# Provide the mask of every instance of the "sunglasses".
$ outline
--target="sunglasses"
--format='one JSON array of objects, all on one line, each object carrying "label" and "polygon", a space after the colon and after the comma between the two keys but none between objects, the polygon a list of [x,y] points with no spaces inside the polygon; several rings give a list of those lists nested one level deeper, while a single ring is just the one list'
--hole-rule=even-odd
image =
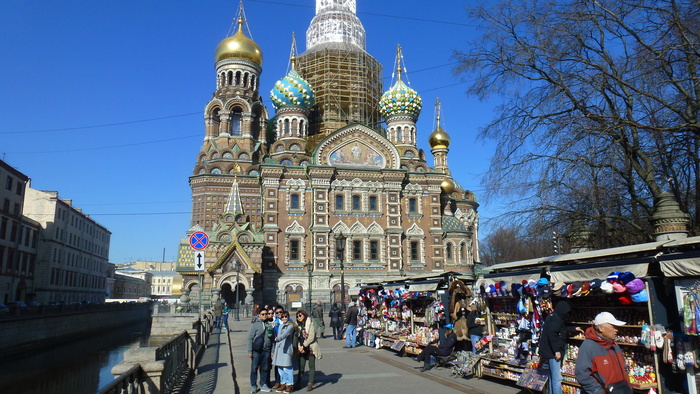
[{"label": "sunglasses", "polygon": [[281,314],[282,312],[283,311],[279,311],[275,312],[275,314]]}]

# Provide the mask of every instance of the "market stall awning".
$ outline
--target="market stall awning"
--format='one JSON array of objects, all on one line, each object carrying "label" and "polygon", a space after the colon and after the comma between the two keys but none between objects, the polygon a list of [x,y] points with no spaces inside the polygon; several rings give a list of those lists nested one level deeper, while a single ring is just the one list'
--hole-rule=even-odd
[{"label": "market stall awning", "polygon": [[363,288],[361,287],[352,287],[348,289],[348,295],[353,296],[358,296],[360,291]]},{"label": "market stall awning", "polygon": [[589,281],[595,279],[605,279],[612,271],[630,272],[637,277],[645,277],[648,272],[648,265],[655,258],[651,257],[644,257],[644,258],[602,262],[594,263],[586,263],[550,268],[550,282],[565,282],[567,283],[579,281]]},{"label": "market stall awning", "polygon": [[484,285],[486,286],[494,284],[501,281],[504,281],[508,283],[520,283],[524,280],[526,281],[533,280],[537,281],[541,276],[541,270],[537,269],[538,270],[533,270],[519,271],[500,273],[488,274],[484,276],[484,278],[478,280],[476,284],[477,287]]},{"label": "market stall awning", "polygon": [[427,281],[413,282],[409,283],[408,291],[436,291],[439,286],[442,280],[430,280],[432,281]]},{"label": "market stall awning", "polygon": [[700,256],[695,256],[691,257],[680,257],[675,259],[661,260],[658,262],[665,277],[689,277],[700,276]]}]

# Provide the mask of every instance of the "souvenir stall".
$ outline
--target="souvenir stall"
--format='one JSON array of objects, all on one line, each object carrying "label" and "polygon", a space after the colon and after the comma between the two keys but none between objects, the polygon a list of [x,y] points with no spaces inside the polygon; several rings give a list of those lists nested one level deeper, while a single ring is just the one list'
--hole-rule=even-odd
[{"label": "souvenir stall", "polygon": [[660,267],[665,277],[673,279],[676,307],[679,312],[679,319],[680,324],[672,334],[674,347],[672,351],[674,358],[674,364],[672,364],[672,374],[683,378],[688,394],[696,394],[700,392],[700,252],[691,252],[670,254],[659,258]]},{"label": "souvenir stall", "polygon": [[445,305],[447,290],[446,279],[432,277],[428,278],[408,278],[404,280],[377,285],[367,286],[360,289],[358,301],[363,328],[360,334],[364,345],[389,348],[402,354],[416,355],[420,353],[423,347],[439,339],[440,330],[449,320],[447,309]]},{"label": "souvenir stall", "polygon": [[[490,334],[488,350],[482,353],[477,376],[488,376],[515,381],[519,385],[539,392],[546,388],[547,375],[539,370],[540,362],[537,350],[540,335],[545,318],[561,300],[566,300],[572,307],[567,324],[585,329],[591,326],[595,316],[603,310],[628,323],[619,329],[617,342],[624,351],[631,384],[638,392],[649,392],[650,388],[659,389],[657,374],[659,367],[659,358],[670,345],[665,337],[664,322],[655,324],[650,306],[655,294],[649,287],[651,281],[646,278],[649,259],[640,259],[603,263],[580,264],[568,266],[547,267],[512,273],[489,274],[480,282],[479,294],[487,308],[487,324]],[[579,347],[584,339],[581,335],[569,339],[562,371],[564,380],[563,393],[576,394],[580,387],[575,378],[575,363]]]}]

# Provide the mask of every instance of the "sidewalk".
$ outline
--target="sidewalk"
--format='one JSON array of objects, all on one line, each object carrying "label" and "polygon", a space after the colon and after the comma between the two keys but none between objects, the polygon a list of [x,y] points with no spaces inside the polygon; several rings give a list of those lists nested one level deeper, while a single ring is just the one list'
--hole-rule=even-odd
[{"label": "sidewalk", "polygon": [[[454,377],[448,368],[435,368],[426,372],[419,372],[418,368],[422,365],[409,357],[401,357],[396,353],[388,349],[377,349],[366,347],[359,347],[352,349],[343,349],[344,341],[336,341],[331,338],[318,339],[323,352],[323,358],[316,363],[317,370],[313,392],[326,393],[332,392],[355,393],[359,394],[388,392],[411,393],[462,393],[507,394],[526,393],[522,389],[504,380],[497,380]],[[249,382],[250,360],[247,356],[246,340],[250,321],[248,317],[239,321],[229,321],[231,330],[227,331],[216,329],[213,333],[189,392],[199,394],[228,394],[251,393],[251,387]],[[302,391],[306,392],[307,371]]]}]

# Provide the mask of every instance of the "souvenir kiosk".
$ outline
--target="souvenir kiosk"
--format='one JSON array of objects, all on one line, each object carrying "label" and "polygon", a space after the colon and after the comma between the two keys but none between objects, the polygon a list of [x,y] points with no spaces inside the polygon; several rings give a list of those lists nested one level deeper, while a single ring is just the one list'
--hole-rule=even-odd
[{"label": "souvenir kiosk", "polygon": [[[663,284],[654,257],[663,243],[656,242],[628,247],[606,249],[496,265],[491,267],[491,272],[478,282],[479,295],[487,307],[487,325],[490,336],[489,348],[482,355],[476,375],[507,379],[535,391],[546,389],[547,374],[539,369],[538,342],[544,320],[558,302],[565,300],[570,303],[572,310],[567,317],[567,325],[579,326],[584,330],[592,325],[593,318],[600,312],[608,311],[627,324],[619,329],[617,342],[624,351],[631,384],[636,392],[645,393],[653,388],[658,393],[662,392],[659,376],[661,358],[672,345],[666,339],[667,313],[662,296],[659,300],[656,289]],[[575,378],[574,371],[578,350],[584,337],[570,337],[562,369],[564,393],[575,394],[580,387]]]},{"label": "souvenir kiosk", "polygon": [[362,287],[359,292],[359,302],[361,314],[365,316],[361,337],[365,345],[394,350],[403,355],[418,355],[423,347],[439,339],[440,329],[449,322],[448,312],[449,298],[447,291],[450,280],[459,274],[454,272],[447,272],[439,275],[405,278],[387,281],[381,284],[373,284]]}]

